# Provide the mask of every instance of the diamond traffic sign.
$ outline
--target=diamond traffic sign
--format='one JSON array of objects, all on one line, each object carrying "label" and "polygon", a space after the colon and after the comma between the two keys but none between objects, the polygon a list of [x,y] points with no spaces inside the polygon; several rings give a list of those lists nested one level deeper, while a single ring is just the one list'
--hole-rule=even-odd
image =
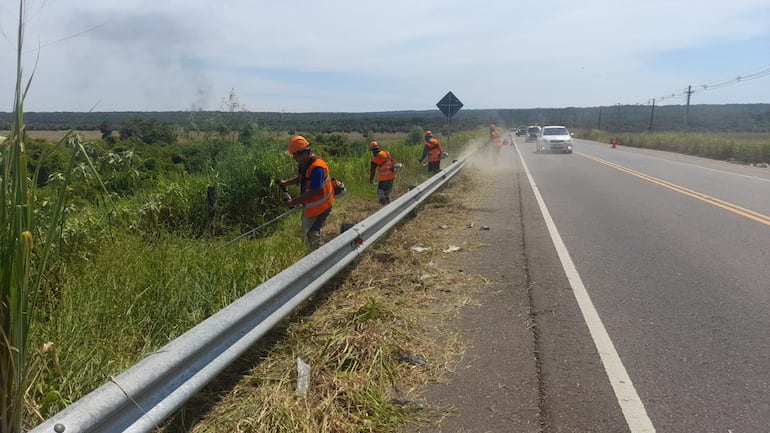
[{"label": "diamond traffic sign", "polygon": [[450,91],[436,104],[437,106],[444,115],[450,118],[463,106],[462,102]]}]

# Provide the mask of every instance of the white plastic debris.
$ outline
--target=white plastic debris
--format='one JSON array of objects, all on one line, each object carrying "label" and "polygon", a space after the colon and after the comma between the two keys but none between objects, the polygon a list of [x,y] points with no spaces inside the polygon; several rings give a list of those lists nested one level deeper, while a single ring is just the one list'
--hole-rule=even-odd
[{"label": "white plastic debris", "polygon": [[412,251],[420,253],[420,252],[429,251],[431,250],[431,247],[426,247],[422,245],[418,244],[419,245],[414,245],[409,249]]},{"label": "white plastic debris", "polygon": [[449,253],[453,252],[460,251],[462,248],[458,246],[450,245],[447,249],[441,250],[445,253]]},{"label": "white plastic debris", "polygon": [[298,373],[297,386],[297,393],[303,395],[307,395],[308,390],[309,386],[309,380],[311,371],[311,367],[302,360],[301,358],[297,357],[297,369]]}]

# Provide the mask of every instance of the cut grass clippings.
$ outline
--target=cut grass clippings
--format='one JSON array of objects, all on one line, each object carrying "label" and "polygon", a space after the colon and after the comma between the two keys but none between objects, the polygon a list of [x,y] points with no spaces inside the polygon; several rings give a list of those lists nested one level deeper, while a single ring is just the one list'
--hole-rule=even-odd
[{"label": "cut grass clippings", "polygon": [[[206,390],[164,427],[163,431],[222,432],[399,432],[414,411],[442,409],[426,407],[420,399],[420,387],[431,381],[438,381],[458,362],[464,351],[458,335],[454,335],[445,324],[459,315],[460,308],[472,303],[472,291],[486,283],[483,279],[444,268],[441,264],[445,254],[460,254],[472,247],[472,242],[450,250],[448,242],[474,227],[461,203],[467,203],[473,180],[463,175],[453,183],[465,194],[439,194],[424,205],[413,219],[394,228],[389,235],[366,251],[355,265],[338,281],[314,297],[279,329],[275,330],[234,368]],[[306,395],[297,391],[298,358],[312,367]],[[346,218],[352,218],[351,212],[371,213],[372,209],[347,209]],[[424,248],[420,253],[411,249],[417,243]]]}]

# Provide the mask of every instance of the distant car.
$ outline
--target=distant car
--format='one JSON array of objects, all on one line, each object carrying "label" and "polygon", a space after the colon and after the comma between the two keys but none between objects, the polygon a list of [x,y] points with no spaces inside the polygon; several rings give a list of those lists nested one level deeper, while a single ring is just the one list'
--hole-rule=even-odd
[{"label": "distant car", "polygon": [[527,134],[528,125],[520,125],[516,130],[516,136],[523,136]]},{"label": "distant car", "polygon": [[528,126],[527,131],[525,139],[526,142],[532,141],[536,141],[541,132],[541,127],[539,126]]},{"label": "distant car", "polygon": [[562,126],[545,126],[537,139],[536,152],[553,152],[572,153],[573,149],[573,142],[572,135],[566,127]]}]

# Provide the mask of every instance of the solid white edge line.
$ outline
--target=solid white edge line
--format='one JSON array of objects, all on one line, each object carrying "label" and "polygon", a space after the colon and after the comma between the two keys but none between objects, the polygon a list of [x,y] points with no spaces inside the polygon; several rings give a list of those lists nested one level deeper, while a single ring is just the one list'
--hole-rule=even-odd
[{"label": "solid white edge line", "polygon": [[564,270],[594,342],[629,428],[632,433],[654,433],[655,429],[637,392],[595,308],[552,218],[520,151],[517,145],[516,150],[543,216],[553,243],[556,249]]}]

